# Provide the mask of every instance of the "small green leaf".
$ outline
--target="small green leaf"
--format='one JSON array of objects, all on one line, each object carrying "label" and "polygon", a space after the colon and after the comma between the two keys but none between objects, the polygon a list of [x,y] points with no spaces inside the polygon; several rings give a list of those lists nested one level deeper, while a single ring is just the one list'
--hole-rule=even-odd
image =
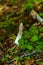
[{"label": "small green leaf", "polygon": [[5,62],[5,58],[2,58],[1,61],[4,62]]},{"label": "small green leaf", "polygon": [[40,27],[39,31],[42,32],[43,32],[43,27]]},{"label": "small green leaf", "polygon": [[34,35],[38,35],[38,31],[36,26],[31,26],[29,30],[29,33],[32,37]]},{"label": "small green leaf", "polygon": [[17,55],[14,59],[15,61],[19,60],[19,57]]},{"label": "small green leaf", "polygon": [[27,45],[26,48],[30,50],[33,50],[33,46],[31,45]]},{"label": "small green leaf", "polygon": [[5,58],[9,58],[9,54],[7,54],[6,53]]},{"label": "small green leaf", "polygon": [[21,65],[20,61],[18,64],[19,65]]},{"label": "small green leaf", "polygon": [[43,16],[43,13],[39,13],[40,16]]},{"label": "small green leaf", "polygon": [[31,37],[31,41],[34,42],[38,40],[39,40],[38,36],[35,35]]},{"label": "small green leaf", "polygon": [[8,50],[9,52],[13,52],[14,49],[13,48],[9,48]]},{"label": "small green leaf", "polygon": [[38,62],[39,65],[43,65],[43,62],[41,61]]}]

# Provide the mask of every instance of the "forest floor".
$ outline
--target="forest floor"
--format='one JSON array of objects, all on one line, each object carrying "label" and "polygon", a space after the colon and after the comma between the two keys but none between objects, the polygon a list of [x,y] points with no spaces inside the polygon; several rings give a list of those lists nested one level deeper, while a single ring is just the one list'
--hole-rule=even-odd
[{"label": "forest floor", "polygon": [[[26,1],[26,0],[16,0],[14,1],[14,0],[12,0],[11,1],[9,0],[7,1],[7,0],[3,0],[3,1],[2,0],[0,1],[0,65],[43,65],[43,0],[42,1],[41,0],[39,0],[38,3],[37,0],[36,1],[33,1],[31,0],[30,1],[28,0]],[[24,26],[23,31],[25,31],[24,35],[23,34],[24,38],[22,37],[23,39],[20,40],[21,45],[19,46],[15,44],[14,42],[16,38],[17,35],[19,30],[19,26],[22,21],[23,25]],[[35,49],[32,47],[32,45],[30,45],[30,42],[34,44],[33,46],[36,45],[37,46],[37,42],[39,45],[38,45],[38,48],[37,48],[38,50],[41,50],[42,52],[39,53],[39,54],[37,54],[36,56],[33,56],[35,54],[31,55],[31,57],[30,56],[28,58],[26,57],[22,59],[19,59],[19,57],[21,58],[20,56],[22,56],[25,53],[27,54],[28,53],[28,51],[30,52]],[[23,44],[22,44],[24,42],[25,37],[26,37],[26,42],[25,43],[27,44],[29,42],[29,46],[28,45],[26,45],[27,47],[25,47],[25,45],[23,46]],[[28,36],[28,38],[25,36],[24,35],[27,35]],[[28,30],[30,30],[30,32],[28,32]],[[37,18],[37,16],[40,16]],[[41,1],[39,2],[39,1]],[[29,39],[27,40],[27,39]],[[21,40],[23,40],[21,41]],[[28,40],[30,40],[28,41]],[[30,48],[29,47],[30,46]],[[29,49],[27,50],[27,49]],[[26,30],[26,31],[25,31]],[[26,32],[27,31],[27,32]],[[35,32],[34,32],[35,31]],[[37,32],[38,31],[38,32]],[[29,33],[29,34],[28,33]],[[29,34],[30,34],[30,35]],[[28,35],[29,35],[29,36]],[[32,36],[31,35],[32,35]],[[35,35],[35,36],[34,36]],[[21,43],[22,42],[22,43]],[[42,45],[41,44],[42,44]],[[35,48],[36,49],[36,48]],[[25,55],[24,55],[25,56]],[[38,56],[38,57],[37,57]]]}]

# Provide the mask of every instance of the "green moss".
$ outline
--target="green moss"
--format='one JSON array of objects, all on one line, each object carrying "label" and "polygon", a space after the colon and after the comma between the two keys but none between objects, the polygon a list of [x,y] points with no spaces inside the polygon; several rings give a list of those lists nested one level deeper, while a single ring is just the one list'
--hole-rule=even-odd
[{"label": "green moss", "polygon": [[38,36],[35,35],[31,37],[31,41],[34,42],[38,40],[39,40]]},{"label": "green moss", "polygon": [[[38,50],[41,50],[42,52],[43,48],[43,41],[41,41],[42,36],[40,36],[39,31],[40,29],[37,28],[37,26],[31,26],[29,29],[29,31],[27,30],[23,32],[23,35],[21,39],[19,40],[19,44],[21,48],[25,50],[28,49],[28,52],[36,50],[34,51]],[[24,50],[24,52],[25,52],[25,51]]]},{"label": "green moss", "polygon": [[29,33],[31,36],[36,35],[38,35],[38,30],[36,26],[31,26],[29,29]]}]

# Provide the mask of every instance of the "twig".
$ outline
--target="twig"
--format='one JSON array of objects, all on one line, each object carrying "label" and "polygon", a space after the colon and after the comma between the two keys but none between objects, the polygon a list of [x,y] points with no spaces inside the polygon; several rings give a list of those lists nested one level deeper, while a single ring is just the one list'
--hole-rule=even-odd
[{"label": "twig", "polygon": [[32,56],[30,55],[34,56],[36,53],[40,53],[40,51],[36,51],[26,54],[23,55],[19,58],[22,58],[26,56]]},{"label": "twig", "polygon": [[[34,51],[34,52],[26,54],[26,53],[18,58],[20,58],[20,59],[27,56],[33,56],[38,53],[41,53],[43,51]],[[13,60],[11,60],[6,63],[8,64],[10,64],[15,61]]]}]

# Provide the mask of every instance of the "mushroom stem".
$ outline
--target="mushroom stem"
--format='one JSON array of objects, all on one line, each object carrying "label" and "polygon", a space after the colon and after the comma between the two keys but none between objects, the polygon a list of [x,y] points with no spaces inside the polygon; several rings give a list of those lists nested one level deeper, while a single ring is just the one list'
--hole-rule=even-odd
[{"label": "mushroom stem", "polygon": [[17,44],[19,44],[18,40],[21,39],[23,31],[23,24],[21,22],[19,26],[19,31],[16,38],[14,43]]},{"label": "mushroom stem", "polygon": [[37,19],[41,24],[43,21],[43,20],[37,13]]},{"label": "mushroom stem", "polygon": [[41,18],[38,14],[38,13],[33,10],[32,10],[30,14],[33,18],[33,19],[37,19],[40,23],[43,23],[43,18]]}]

